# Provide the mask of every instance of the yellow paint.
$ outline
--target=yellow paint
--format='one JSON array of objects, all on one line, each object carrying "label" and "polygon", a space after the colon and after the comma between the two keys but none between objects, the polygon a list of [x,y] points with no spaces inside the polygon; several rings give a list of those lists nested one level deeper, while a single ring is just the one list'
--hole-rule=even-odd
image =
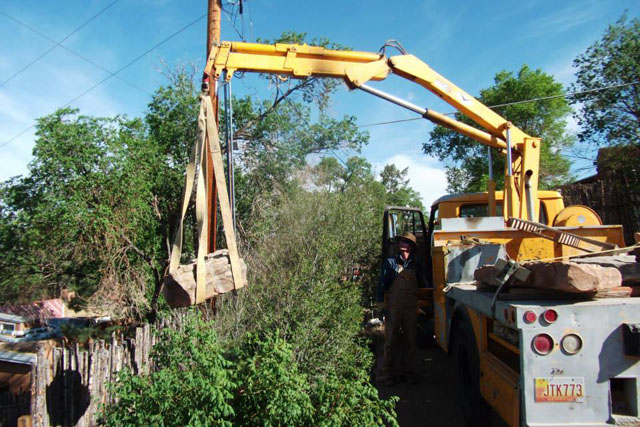
[{"label": "yellow paint", "polygon": [[[351,88],[357,88],[371,80],[384,80],[390,72],[420,85],[451,105],[484,129],[479,129],[431,110],[424,114],[425,118],[463,134],[485,145],[497,148],[502,154],[506,153],[507,128],[509,130],[512,159],[511,165],[505,166],[505,189],[508,195],[505,215],[529,219],[526,212],[525,177],[531,175],[531,200],[537,201],[537,185],[541,139],[531,137],[434,70],[415,56],[408,54],[399,55],[388,58],[380,54],[368,52],[333,50],[315,46],[288,44],[269,45],[255,43],[223,42],[217,47],[212,49],[204,72],[216,80],[224,74],[227,80],[231,79],[234,71],[241,71],[276,74],[300,78],[315,76],[341,78]],[[508,166],[512,167],[513,175],[507,175]],[[534,203],[534,209],[538,210],[538,203]]]},{"label": "yellow paint", "polygon": [[581,205],[572,205],[562,210],[554,219],[554,226],[596,226],[604,224],[598,214],[589,207]]},{"label": "yellow paint", "polygon": [[436,336],[436,342],[444,351],[448,351],[448,342],[446,326],[446,311],[445,304],[446,296],[444,292],[446,274],[444,270],[444,247],[432,248],[433,271],[434,289],[433,293],[434,309],[434,328]]},{"label": "yellow paint", "polygon": [[[455,218],[460,217],[461,208],[465,205],[474,205],[489,204],[489,192],[482,192],[480,193],[473,193],[461,194],[449,197],[444,201],[438,203],[439,211],[438,210],[439,218]],[[557,191],[537,191],[537,203],[533,198],[536,211],[536,217],[540,220],[540,206],[544,207],[547,219],[544,225],[551,225],[557,214],[565,208],[562,196]],[[504,200],[504,191],[495,191],[495,199],[498,205],[502,205]],[[526,216],[526,211],[523,211]]]},{"label": "yellow paint", "polygon": [[480,391],[482,396],[505,421],[511,426],[519,426],[519,400],[520,396],[519,381],[519,376],[492,354],[486,352],[480,356]]}]

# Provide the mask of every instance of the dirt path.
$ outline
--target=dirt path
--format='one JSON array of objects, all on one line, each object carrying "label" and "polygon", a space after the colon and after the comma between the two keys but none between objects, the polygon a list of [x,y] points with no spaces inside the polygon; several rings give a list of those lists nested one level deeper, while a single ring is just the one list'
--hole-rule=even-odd
[{"label": "dirt path", "polygon": [[[457,402],[458,396],[457,386],[455,378],[456,374],[452,359],[437,346],[427,348],[418,348],[416,352],[416,367],[418,375],[417,384],[399,383],[387,388],[381,383],[375,383],[381,396],[385,398],[394,395],[400,398],[396,406],[400,427],[425,426],[437,426],[463,427],[464,423],[459,406]],[[382,331],[380,330],[374,334],[377,359],[377,367],[381,364],[383,338]]]}]

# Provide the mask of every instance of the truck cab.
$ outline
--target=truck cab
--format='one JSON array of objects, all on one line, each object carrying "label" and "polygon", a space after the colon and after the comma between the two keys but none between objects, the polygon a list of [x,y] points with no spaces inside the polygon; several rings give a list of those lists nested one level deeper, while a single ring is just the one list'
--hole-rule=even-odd
[{"label": "truck cab", "polygon": [[[489,197],[487,192],[479,192],[477,193],[451,194],[443,196],[432,203],[429,222],[429,230],[440,229],[440,218],[456,218],[489,217]],[[564,203],[561,194],[556,191],[538,191],[538,222],[551,226],[558,213],[564,209]],[[503,209],[504,191],[496,191],[495,195],[496,201],[496,216],[503,216]]]}]

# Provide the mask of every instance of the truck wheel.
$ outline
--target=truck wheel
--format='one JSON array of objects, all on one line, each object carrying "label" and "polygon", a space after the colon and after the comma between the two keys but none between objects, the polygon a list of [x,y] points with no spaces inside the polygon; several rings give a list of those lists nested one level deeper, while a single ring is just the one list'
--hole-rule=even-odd
[{"label": "truck wheel", "polygon": [[462,397],[462,408],[465,421],[468,426],[488,426],[491,422],[491,407],[485,402],[480,393],[479,383],[480,379],[479,358],[477,348],[473,334],[472,327],[468,322],[461,322],[457,325],[453,339],[453,353],[458,374],[458,388]]}]

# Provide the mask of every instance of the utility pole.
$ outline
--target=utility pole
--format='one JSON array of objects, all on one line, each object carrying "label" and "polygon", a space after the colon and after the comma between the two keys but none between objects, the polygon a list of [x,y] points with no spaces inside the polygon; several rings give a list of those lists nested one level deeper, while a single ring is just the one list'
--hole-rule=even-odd
[{"label": "utility pole", "polygon": [[[214,183],[214,173],[224,173],[224,171],[214,171],[209,139],[207,137],[206,146],[207,160],[206,158],[208,180],[207,184],[209,189],[207,205],[208,207],[208,228],[209,232],[208,253],[213,253],[216,249],[217,217],[217,189]],[[208,60],[212,45],[220,43],[221,31],[221,19],[222,7],[221,0],[208,0],[208,16],[206,60]],[[219,128],[217,82],[212,80],[209,84],[210,95],[214,111],[216,112],[216,124]]]}]

